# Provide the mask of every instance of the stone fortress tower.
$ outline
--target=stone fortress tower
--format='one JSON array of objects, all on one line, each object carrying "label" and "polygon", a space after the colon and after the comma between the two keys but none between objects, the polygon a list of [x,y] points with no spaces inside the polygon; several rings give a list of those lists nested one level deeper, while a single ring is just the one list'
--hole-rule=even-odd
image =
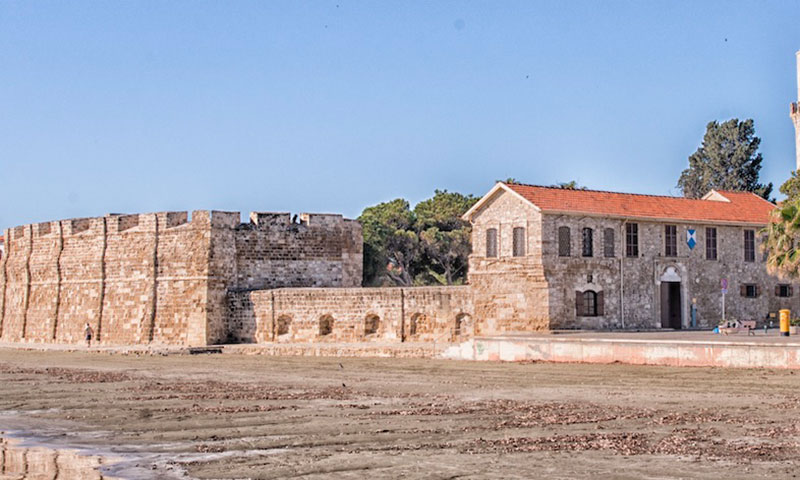
[{"label": "stone fortress tower", "polygon": [[790,116],[794,124],[796,141],[796,169],[800,171],[800,50],[796,54],[797,76],[798,97],[798,101],[790,104]]}]

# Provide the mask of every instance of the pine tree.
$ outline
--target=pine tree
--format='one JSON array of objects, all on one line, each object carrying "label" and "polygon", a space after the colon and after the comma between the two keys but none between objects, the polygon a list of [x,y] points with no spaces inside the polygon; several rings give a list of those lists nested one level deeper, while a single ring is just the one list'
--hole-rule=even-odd
[{"label": "pine tree", "polygon": [[700,198],[712,189],[752,192],[768,200],[773,188],[771,183],[766,185],[758,183],[762,157],[758,150],[761,141],[754,133],[754,123],[752,119],[741,121],[734,118],[721,123],[713,121],[708,124],[702,144],[689,158],[689,167],[682,172],[677,184],[685,197]]}]

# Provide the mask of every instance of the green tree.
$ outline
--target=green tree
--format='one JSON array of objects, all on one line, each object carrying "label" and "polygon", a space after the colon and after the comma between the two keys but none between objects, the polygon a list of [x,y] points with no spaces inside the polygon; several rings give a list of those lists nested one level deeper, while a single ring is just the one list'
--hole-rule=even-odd
[{"label": "green tree", "polygon": [[780,192],[787,196],[786,201],[792,201],[800,198],[800,171],[792,171],[790,177],[779,189]]},{"label": "green tree", "polygon": [[475,196],[436,190],[433,197],[417,204],[412,212],[406,200],[398,199],[366,208],[359,218],[363,228],[364,244],[364,285],[400,285],[460,284],[466,279],[467,259],[470,252],[470,225],[459,218],[478,200]]},{"label": "green tree", "polygon": [[790,177],[780,188],[780,192],[787,196],[772,213],[769,224],[762,232],[765,236],[766,240],[763,246],[767,254],[767,267],[769,271],[785,277],[796,278],[800,275],[798,269],[800,265],[800,254],[795,247],[800,244],[800,176],[797,171],[793,171]]},{"label": "green tree", "polygon": [[796,278],[800,275],[800,252],[796,249],[800,242],[800,200],[794,199],[784,202],[772,212],[769,225],[761,232],[766,236],[764,247],[767,253],[767,269],[772,273],[776,273],[783,277]]},{"label": "green tree", "polygon": [[424,256],[416,282],[424,284],[436,283],[448,285],[462,283],[466,278],[468,258],[471,251],[471,226],[460,217],[479,200],[472,195],[464,195],[459,193],[436,190],[433,197],[417,204],[414,210],[417,218],[417,228]]},{"label": "green tree", "polygon": [[365,209],[358,219],[362,226],[364,245],[364,285],[383,284],[384,277],[397,285],[408,286],[413,284],[412,265],[420,251],[418,235],[414,229],[416,221],[414,213],[410,210],[409,203],[403,199],[394,199]]},{"label": "green tree", "polygon": [[714,121],[708,123],[702,144],[689,158],[689,167],[682,172],[677,184],[685,197],[699,198],[712,189],[740,191],[749,191],[768,199],[773,187],[771,183],[766,185],[758,183],[762,160],[762,156],[758,151],[761,139],[755,136],[753,119],[741,121],[735,118],[721,123]]}]

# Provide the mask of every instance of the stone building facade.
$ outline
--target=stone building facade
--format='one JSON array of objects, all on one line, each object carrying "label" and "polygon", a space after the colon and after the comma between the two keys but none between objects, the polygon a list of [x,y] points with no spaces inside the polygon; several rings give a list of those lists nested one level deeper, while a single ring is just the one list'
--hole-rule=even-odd
[{"label": "stone building facade", "polygon": [[464,216],[473,223],[473,252],[470,258],[469,282],[473,290],[477,334],[554,329],[635,329],[711,327],[721,322],[723,280],[728,285],[725,301],[726,319],[763,320],[781,308],[800,308],[796,286],[768,273],[761,248],[762,230],[774,205],[751,193],[711,192],[701,200],[499,183]]}]

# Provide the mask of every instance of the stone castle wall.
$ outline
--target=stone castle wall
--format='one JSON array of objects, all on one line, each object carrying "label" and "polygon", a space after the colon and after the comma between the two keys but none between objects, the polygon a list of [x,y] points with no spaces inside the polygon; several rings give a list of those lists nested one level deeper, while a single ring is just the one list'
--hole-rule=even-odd
[{"label": "stone castle wall", "polygon": [[240,342],[363,342],[383,341],[400,342],[449,342],[472,336],[474,315],[471,289],[465,286],[457,287],[365,288],[299,288],[232,292],[229,296],[231,319],[231,330],[236,333],[234,340]]},{"label": "stone castle wall", "polygon": [[84,324],[89,323],[100,343],[117,344],[155,343],[197,345],[221,342],[229,338],[227,292],[274,286],[358,286],[361,279],[361,225],[337,215],[304,214],[299,224],[291,222],[288,214],[251,214],[251,223],[241,224],[239,212],[194,211],[190,219],[186,211],[65,220],[17,227],[6,231],[5,255],[0,261],[0,341],[76,343],[83,340]]},{"label": "stone castle wall", "polygon": [[201,307],[206,301],[207,251],[210,212],[195,212],[190,223],[185,212],[134,215],[110,215],[105,217],[66,220],[17,227],[6,232],[7,254],[0,265],[0,291],[2,298],[0,313],[0,338],[5,341],[76,343],[83,340],[85,323],[89,323],[100,341],[107,343],[202,343],[205,339],[204,314]]},{"label": "stone castle wall", "polygon": [[324,214],[302,214],[295,223],[288,213],[265,213],[255,212],[250,215],[250,223],[239,223],[238,213],[220,216],[211,238],[209,264],[209,282],[208,327],[210,332],[209,343],[240,341],[247,336],[231,323],[230,303],[228,297],[229,293],[289,287],[360,287],[362,279],[362,256],[363,246],[360,223],[338,215]]}]

